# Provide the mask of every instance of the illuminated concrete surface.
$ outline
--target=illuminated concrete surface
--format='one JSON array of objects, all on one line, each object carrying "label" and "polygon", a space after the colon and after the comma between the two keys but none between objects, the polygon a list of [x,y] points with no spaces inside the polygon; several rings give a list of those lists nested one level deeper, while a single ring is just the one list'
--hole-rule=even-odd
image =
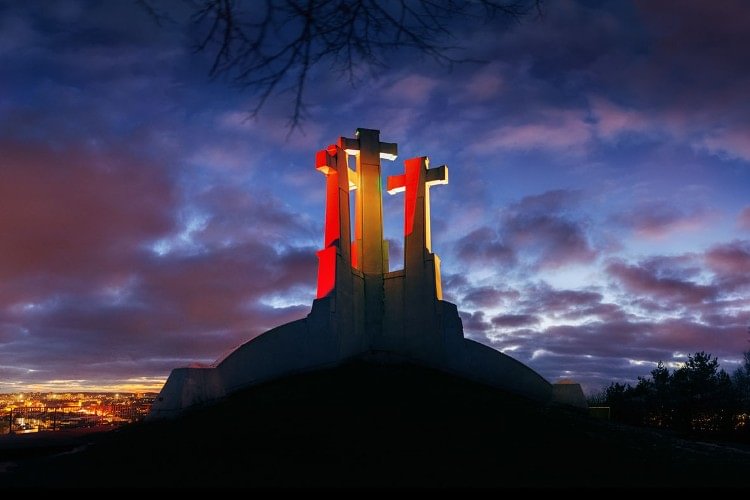
[{"label": "illuminated concrete surface", "polygon": [[[404,173],[387,177],[388,193],[404,193],[404,270],[388,272],[387,248],[383,239],[381,159],[396,160],[397,144],[380,142],[378,130],[358,129],[355,139],[340,137],[338,145],[332,145],[316,154],[315,167],[326,177],[326,213],[323,248],[318,253],[319,262],[317,296],[307,317],[275,328],[247,342],[210,368],[180,368],[173,371],[153,406],[151,418],[172,416],[193,405],[211,402],[244,387],[287,375],[336,365],[355,358],[364,358],[379,362],[409,362],[431,367],[484,383],[546,403],[559,396],[559,402],[575,405],[580,402],[569,386],[558,390],[533,370],[512,358],[480,343],[464,338],[462,323],[455,305],[442,300],[439,257],[431,251],[430,186],[448,183],[448,166],[429,168],[428,157],[406,159]],[[354,236],[350,234],[349,191],[355,191]],[[349,169],[348,156],[356,156],[356,170]]]}]

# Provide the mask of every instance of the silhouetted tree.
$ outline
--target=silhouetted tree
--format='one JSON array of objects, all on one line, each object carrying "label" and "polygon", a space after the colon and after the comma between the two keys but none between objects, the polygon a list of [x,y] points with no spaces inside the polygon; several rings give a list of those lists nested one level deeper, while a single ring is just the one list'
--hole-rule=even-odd
[{"label": "silhouetted tree", "polygon": [[650,385],[651,391],[649,395],[648,408],[650,412],[653,424],[660,427],[671,427],[673,416],[673,399],[670,388],[671,387],[672,377],[669,371],[662,361],[659,361],[656,368],[651,371],[651,376]]},{"label": "silhouetted tree", "polygon": [[730,378],[724,370],[719,371],[718,359],[704,352],[699,352],[692,356],[688,356],[688,361],[673,374],[674,394],[676,398],[675,411],[675,423],[677,428],[681,430],[700,430],[705,431],[728,430],[731,426],[731,419],[728,414],[736,409],[735,398]]},{"label": "silhouetted tree", "polygon": [[738,420],[737,424],[738,430],[745,434],[746,436],[750,436],[750,350],[743,353],[744,357],[743,364],[735,370],[731,377],[731,381],[735,391],[736,401],[738,409]]},{"label": "silhouetted tree", "polygon": [[744,361],[742,365],[736,369],[732,375],[732,382],[735,387],[739,405],[745,412],[750,411],[750,350],[743,353],[744,357]]},{"label": "silhouetted tree", "polygon": [[604,393],[606,404],[611,405],[613,418],[629,423],[671,428],[685,432],[717,433],[734,431],[742,408],[738,394],[739,381],[743,383],[750,367],[750,356],[746,357],[746,366],[740,369],[731,378],[724,369],[719,369],[718,359],[704,352],[698,352],[689,356],[684,365],[671,373],[661,361],[648,377],[639,377],[637,385],[611,384]]},{"label": "silhouetted tree", "polygon": [[[313,67],[325,65],[354,84],[360,68],[385,67],[392,51],[400,49],[413,49],[442,64],[450,65],[461,60],[451,56],[456,22],[469,20],[479,24],[498,17],[518,21],[532,11],[541,12],[541,0],[274,0],[242,2],[234,0],[192,0],[192,27],[198,38],[195,50],[213,53],[212,77],[225,76],[240,87],[255,92],[258,101],[251,114],[256,114],[273,93],[287,91],[293,95],[293,110],[290,120],[292,128],[298,126],[305,113],[304,95]],[[159,25],[169,18],[169,13],[159,10],[151,0],[137,0]]]}]

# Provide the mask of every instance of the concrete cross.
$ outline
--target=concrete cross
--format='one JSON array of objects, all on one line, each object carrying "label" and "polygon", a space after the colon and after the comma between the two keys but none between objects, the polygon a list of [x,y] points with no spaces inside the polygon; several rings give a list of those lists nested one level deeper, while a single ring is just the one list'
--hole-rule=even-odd
[{"label": "concrete cross", "polygon": [[429,192],[432,185],[441,184],[448,184],[448,167],[444,165],[429,169],[429,157],[418,157],[405,160],[405,174],[387,177],[387,190],[389,194],[405,192],[405,215],[404,234],[407,239],[413,235],[418,237],[426,251],[431,252],[431,233]]},{"label": "concrete cross", "polygon": [[324,240],[324,248],[317,253],[319,259],[318,276],[317,298],[323,298],[335,288],[337,255],[341,255],[346,265],[351,266],[350,238],[350,222],[349,191],[356,188],[357,175],[347,165],[346,153],[336,145],[331,145],[326,149],[316,152],[316,169],[326,176],[326,210]]},{"label": "concrete cross", "polygon": [[382,202],[381,159],[395,160],[397,156],[397,144],[380,142],[378,130],[365,129],[359,128],[356,132],[356,138],[341,137],[338,146],[348,154],[356,156],[356,172],[358,176],[357,189],[355,200],[355,230],[352,262],[355,268],[360,269],[364,274],[380,275],[388,271],[387,256],[383,239],[383,219]]}]

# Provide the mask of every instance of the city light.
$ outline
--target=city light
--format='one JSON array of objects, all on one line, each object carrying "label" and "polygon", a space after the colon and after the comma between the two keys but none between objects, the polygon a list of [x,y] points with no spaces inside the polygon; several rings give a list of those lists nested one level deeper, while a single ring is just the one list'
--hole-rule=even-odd
[{"label": "city light", "polygon": [[41,393],[0,394],[0,434],[20,434],[71,429],[113,427],[142,420],[148,413],[157,394],[151,393]]}]

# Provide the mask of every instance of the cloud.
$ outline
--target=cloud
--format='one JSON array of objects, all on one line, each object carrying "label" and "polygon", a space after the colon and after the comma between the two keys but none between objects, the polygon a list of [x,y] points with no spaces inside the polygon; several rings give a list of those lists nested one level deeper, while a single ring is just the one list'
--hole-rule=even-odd
[{"label": "cloud", "polygon": [[467,335],[472,336],[485,332],[491,328],[491,325],[485,320],[483,311],[468,312],[466,311],[458,311],[463,324],[464,331]]},{"label": "cloud", "polygon": [[516,215],[522,214],[540,215],[552,212],[566,212],[578,206],[583,198],[583,193],[579,190],[559,189],[555,189],[536,195],[532,195],[526,196],[519,201],[509,206],[507,210],[510,213]]},{"label": "cloud", "polygon": [[515,264],[516,260],[516,255],[512,248],[500,241],[500,237],[497,232],[487,227],[483,227],[472,232],[460,239],[456,244],[456,251],[460,259],[476,263],[480,262],[486,265],[497,265],[503,267],[507,267]]},{"label": "cloud", "polygon": [[0,202],[0,317],[3,364],[8,366],[8,383],[45,383],[51,379],[84,380],[83,386],[102,380],[126,379],[133,376],[164,377],[170,369],[193,361],[210,362],[221,352],[283,322],[305,316],[314,295],[316,264],[315,249],[303,242],[319,234],[318,226],[267,192],[247,191],[235,186],[211,186],[185,202],[185,194],[167,166],[134,155],[114,144],[101,148],[73,142],[66,146],[13,138],[2,141]]},{"label": "cloud", "polygon": [[707,285],[700,285],[693,282],[672,277],[661,277],[654,270],[642,265],[629,265],[622,262],[615,261],[608,264],[606,268],[607,273],[614,278],[629,292],[646,295],[657,300],[662,300],[678,306],[694,305],[709,301],[715,300],[720,292],[715,286]]},{"label": "cloud", "polygon": [[724,276],[745,277],[750,278],[750,241],[744,240],[736,240],[730,243],[715,246],[707,251],[705,257],[707,265],[717,273]]},{"label": "cloud", "polygon": [[584,230],[577,222],[560,217],[544,215],[531,217],[523,216],[509,218],[505,220],[504,230],[513,247],[522,249],[526,256],[531,256],[535,261],[535,265],[541,268],[558,268],[567,264],[579,262],[589,262],[596,257],[596,252],[591,248]]},{"label": "cloud", "polygon": [[736,125],[732,130],[720,129],[712,132],[696,145],[703,147],[709,151],[731,158],[746,160],[750,160],[750,145],[746,139],[750,133],[750,124]]},{"label": "cloud", "polygon": [[90,277],[112,271],[135,255],[143,242],[167,233],[173,228],[172,211],[175,198],[173,186],[163,169],[128,155],[126,151],[96,152],[79,145],[56,149],[41,143],[6,142],[0,144],[3,154],[0,160],[3,181],[0,185],[0,253],[0,280],[30,279],[35,276],[47,278],[47,286],[54,286],[54,277]]},{"label": "cloud", "polygon": [[[264,243],[234,246],[197,255],[172,255],[164,258],[146,254],[131,272],[131,279],[106,289],[59,290],[55,299],[47,302],[22,304],[0,313],[0,322],[15,328],[3,342],[3,351],[13,366],[36,370],[24,378],[41,381],[53,378],[95,379],[103,373],[109,377],[128,376],[136,372],[146,376],[164,376],[172,368],[194,361],[210,363],[221,353],[283,322],[304,317],[314,296],[315,258],[313,248],[289,248],[279,251]],[[288,305],[265,303],[270,291],[286,300]],[[288,302],[295,296],[299,296],[297,304]],[[14,303],[7,296],[3,302]],[[34,292],[44,294],[43,288]]]},{"label": "cloud", "polygon": [[471,305],[478,307],[490,308],[495,307],[507,301],[517,300],[520,296],[519,292],[515,290],[503,290],[488,286],[481,287],[471,288],[469,292],[464,295],[462,302]]},{"label": "cloud", "polygon": [[620,318],[623,313],[619,307],[613,304],[603,303],[603,295],[597,291],[583,290],[555,289],[543,282],[541,284],[527,287],[522,290],[522,298],[516,303],[522,312],[533,314],[542,314],[546,317],[572,319],[588,317],[610,320]]},{"label": "cloud", "polygon": [[190,204],[203,213],[207,214],[208,220],[204,226],[195,232],[194,239],[208,246],[215,247],[231,246],[235,244],[262,240],[271,243],[286,243],[290,235],[294,235],[296,241],[315,240],[322,238],[322,222],[316,221],[308,215],[294,212],[286,202],[266,191],[243,188],[225,184],[212,186],[190,200]]},{"label": "cloud", "polygon": [[504,79],[502,73],[502,67],[498,64],[488,64],[474,74],[464,88],[464,92],[466,99],[473,101],[486,101],[495,97],[504,89]]},{"label": "cloud", "polygon": [[597,135],[607,140],[613,140],[624,134],[633,133],[645,133],[653,128],[653,121],[639,111],[619,106],[605,98],[599,97],[593,97],[589,100],[593,115],[596,117],[596,131]]},{"label": "cloud", "polygon": [[388,98],[390,103],[402,103],[408,105],[418,105],[423,104],[430,99],[432,91],[437,87],[439,82],[432,78],[417,74],[409,74],[400,78],[388,87],[384,92],[384,96]]},{"label": "cloud", "polygon": [[652,202],[647,204],[642,204],[623,212],[613,214],[610,219],[613,223],[633,231],[638,237],[661,239],[675,232],[699,229],[708,221],[709,215],[704,209],[695,207],[685,210],[664,202]]},{"label": "cloud", "polygon": [[478,154],[492,154],[506,150],[530,150],[539,149],[568,152],[577,154],[590,139],[592,135],[592,126],[585,121],[585,116],[577,111],[572,111],[551,109],[529,119],[524,123],[519,123],[497,127],[489,131],[471,146],[471,150]]},{"label": "cloud", "polygon": [[537,316],[526,314],[503,314],[493,317],[491,321],[494,326],[501,327],[511,327],[516,328],[525,326],[536,325],[541,321]]},{"label": "cloud", "polygon": [[527,329],[507,330],[500,336],[490,336],[493,346],[502,350],[507,349],[512,356],[529,364],[551,380],[567,376],[583,383],[589,391],[597,390],[615,380],[633,382],[636,377],[645,375],[660,360],[669,362],[681,360],[680,353],[689,353],[705,350],[723,359],[736,357],[746,346],[743,321],[749,319],[749,314],[720,322],[708,324],[687,319],[668,319],[661,321],[635,320],[594,321],[578,325],[565,324],[551,326],[541,330]]},{"label": "cloud", "polygon": [[584,224],[569,213],[577,204],[581,194],[576,191],[554,190],[542,194],[525,197],[502,210],[496,227],[482,227],[473,231],[456,242],[455,248],[459,258],[472,262],[504,268],[521,265],[528,266],[535,269],[556,268],[572,263],[589,262],[596,258],[597,252],[591,245]]},{"label": "cloud", "polygon": [[544,268],[557,268],[567,264],[579,262],[589,262],[596,258],[596,252],[591,246],[583,223],[575,218],[569,213],[579,200],[581,194],[575,191],[553,190],[540,195],[528,196],[504,210],[501,216],[501,231],[503,238],[517,254],[523,254],[526,259],[531,259],[533,267]]},{"label": "cloud", "polygon": [[739,228],[745,230],[750,231],[750,205],[742,209],[738,216],[737,220],[737,224]]}]

